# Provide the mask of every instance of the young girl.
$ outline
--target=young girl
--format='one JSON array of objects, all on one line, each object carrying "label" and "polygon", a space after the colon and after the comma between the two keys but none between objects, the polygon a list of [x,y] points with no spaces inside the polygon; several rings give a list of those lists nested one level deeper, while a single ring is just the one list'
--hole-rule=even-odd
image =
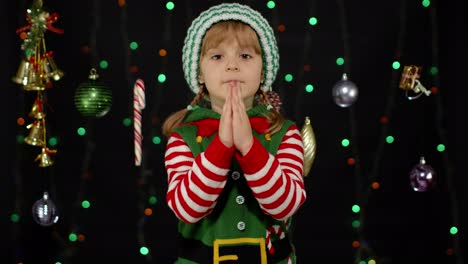
[{"label": "young girl", "polygon": [[297,263],[289,228],[292,217],[306,199],[303,178],[304,151],[300,133],[297,127],[292,121],[284,119],[269,101],[266,92],[270,91],[278,68],[278,50],[273,30],[261,14],[247,6],[233,3],[214,6],[203,12],[193,22],[188,31],[183,50],[183,69],[188,85],[196,95],[187,108],[173,114],[163,124],[164,134],[169,137],[165,157],[165,165],[168,176],[167,203],[180,221],[178,227],[180,238],[179,253],[176,263]]}]

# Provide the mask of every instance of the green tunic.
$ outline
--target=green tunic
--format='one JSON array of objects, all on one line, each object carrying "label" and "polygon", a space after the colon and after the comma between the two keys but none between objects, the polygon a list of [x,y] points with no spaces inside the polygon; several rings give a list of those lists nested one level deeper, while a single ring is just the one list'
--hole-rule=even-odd
[{"label": "green tunic", "polygon": [[[288,236],[284,221],[279,221],[263,213],[244,177],[235,157],[233,157],[227,182],[218,199],[216,206],[210,214],[194,224],[189,224],[179,220],[178,230],[182,238],[191,241],[199,241],[210,250],[214,245],[220,243],[219,247],[231,246],[223,243],[238,245],[264,244],[267,228],[276,225],[281,227],[286,234],[286,241]],[[200,143],[196,141],[197,125],[185,125],[174,129],[186,142],[195,157],[205,150],[213,139],[216,133],[204,138]],[[270,140],[267,140],[264,134],[260,134],[253,130],[253,134],[271,155],[275,155],[282,140],[289,127],[294,124],[292,121],[286,120],[280,131],[272,135]],[[184,123],[210,118],[220,119],[220,115],[212,110],[204,108],[196,108],[185,118]],[[247,112],[249,117],[264,116],[268,111],[262,104],[251,109]],[[296,263],[292,244],[287,241],[288,250],[292,263]],[[199,263],[180,257],[175,262],[181,264],[192,263]],[[280,239],[278,235],[274,234],[270,238],[273,244]],[[218,258],[213,256],[214,263],[223,262],[223,257]],[[275,263],[288,263],[285,259]],[[245,258],[243,262],[239,255],[239,263],[245,263]],[[261,261],[255,261],[252,263],[264,263]],[[218,253],[222,255],[221,248]],[[217,251],[215,246],[214,256]]]}]

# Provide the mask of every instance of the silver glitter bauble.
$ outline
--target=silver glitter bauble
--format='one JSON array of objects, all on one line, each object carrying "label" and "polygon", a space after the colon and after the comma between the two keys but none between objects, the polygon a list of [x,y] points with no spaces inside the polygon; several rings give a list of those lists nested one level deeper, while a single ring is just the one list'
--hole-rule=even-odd
[{"label": "silver glitter bauble", "polygon": [[32,208],[32,214],[34,219],[39,225],[44,226],[49,226],[54,224],[57,223],[59,217],[57,211],[56,207],[53,201],[49,199],[49,197],[48,192],[44,192],[43,197],[35,202]]},{"label": "silver glitter bauble", "polygon": [[336,104],[341,107],[348,107],[355,103],[355,102],[358,98],[358,89],[357,87],[352,81],[348,80],[347,74],[345,73],[344,73],[341,80],[335,83],[333,87],[332,92],[333,99]]}]

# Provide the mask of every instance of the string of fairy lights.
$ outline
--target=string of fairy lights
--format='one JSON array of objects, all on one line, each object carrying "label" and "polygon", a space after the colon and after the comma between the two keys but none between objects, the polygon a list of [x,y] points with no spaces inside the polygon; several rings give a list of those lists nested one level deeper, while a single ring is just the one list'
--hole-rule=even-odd
[{"label": "string of fairy lights", "polygon": [[[147,238],[147,231],[146,227],[150,222],[155,213],[154,210],[158,200],[155,186],[148,178],[153,175],[151,171],[151,164],[148,164],[151,149],[147,146],[151,144],[158,145],[162,142],[160,134],[160,124],[158,114],[161,102],[161,92],[166,84],[167,79],[166,75],[168,62],[167,58],[168,48],[164,48],[170,46],[169,42],[171,38],[171,25],[172,11],[175,7],[174,2],[167,2],[163,7],[167,12],[164,13],[164,29],[162,33],[161,47],[157,52],[160,59],[158,63],[160,71],[155,78],[157,80],[150,83],[156,83],[157,89],[154,90],[150,99],[152,104],[152,108],[148,114],[144,114],[142,119],[143,127],[143,139],[142,160],[141,164],[137,169],[137,183],[138,207],[140,214],[137,225],[137,234],[139,254],[144,257],[148,263],[152,263],[154,257],[151,250],[152,246]],[[132,73],[137,74],[138,70]],[[137,43],[136,41],[131,43]]]},{"label": "string of fairy lights", "polygon": [[[349,138],[341,139],[341,145],[345,148],[350,147],[351,157],[346,160],[347,165],[352,166],[354,173],[356,202],[351,205],[351,225],[354,230],[351,245],[355,252],[354,264],[374,264],[383,261],[385,256],[379,256],[372,246],[365,242],[366,207],[374,192],[380,189],[379,171],[386,144],[392,144],[394,139],[389,133],[389,121],[392,117],[392,111],[396,97],[401,65],[399,61],[404,44],[407,13],[405,1],[401,1],[401,9],[399,13],[400,26],[395,58],[392,68],[392,76],[388,91],[386,104],[380,121],[381,127],[379,140],[368,178],[364,180],[357,140],[359,138],[356,113],[353,107],[348,107],[349,115]],[[151,173],[148,161],[149,151],[148,144],[161,145],[160,124],[154,120],[158,112],[161,98],[161,88],[166,85],[168,66],[167,54],[170,50],[172,26],[172,15],[177,3],[172,1],[161,2],[161,8],[165,9],[164,28],[162,43],[156,52],[159,56],[160,72],[156,73],[153,81],[158,88],[153,92],[151,113],[143,115],[143,124],[152,123],[143,126],[144,144],[141,166],[135,168],[135,180],[137,189],[139,218],[136,227],[139,254],[145,258],[148,263],[154,261],[146,233],[145,227],[154,214],[153,210],[158,201],[155,189],[148,180]],[[92,133],[92,120],[87,125],[76,129],[76,134],[84,139],[85,150],[81,170],[81,181],[71,215],[71,222],[65,239],[55,230],[57,240],[61,242],[62,250],[57,256],[56,264],[66,263],[79,253],[77,243],[84,243],[87,239],[87,230],[83,223],[83,218],[87,216],[86,210],[92,206],[92,196],[87,189],[93,177],[92,163],[95,144]],[[437,130],[441,143],[436,146],[443,158],[446,171],[441,173],[447,178],[447,183],[450,193],[452,226],[448,227],[453,243],[447,250],[447,255],[455,256],[457,263],[464,263],[458,237],[459,215],[453,178],[453,172],[448,169],[450,166],[446,149],[447,143],[441,122],[443,106],[438,91],[440,83],[437,67],[437,20],[435,8],[432,9],[430,0],[423,0],[420,5],[429,10],[432,21],[433,40],[432,45],[433,65],[429,71],[434,85],[431,89],[432,94],[436,97],[438,116]],[[127,68],[125,79],[127,87],[132,87],[131,81],[139,75],[138,66],[131,60],[132,52],[137,52],[139,45],[138,41],[129,39],[127,30],[127,4],[125,0],[118,0],[117,4],[121,9],[121,33],[123,37],[123,44],[129,49],[123,62]],[[106,70],[109,66],[109,61],[99,57],[96,40],[100,24],[100,1],[93,1],[93,22],[88,46],[83,47],[82,52],[91,54],[92,69]],[[338,8],[343,45],[343,56],[336,58],[336,65],[342,68],[344,73],[350,73],[351,60],[350,56],[347,17],[344,0],[337,0],[336,4]],[[312,83],[304,83],[305,77],[312,67],[306,61],[310,54],[310,45],[312,41],[312,31],[305,31],[304,38],[303,63],[297,73],[297,82],[301,86],[295,98],[302,98],[304,93],[311,94],[315,88]],[[16,188],[15,210],[10,216],[11,222],[18,223],[22,215],[20,194],[22,191],[20,170],[15,170]],[[266,8],[273,10],[273,24],[277,33],[283,33],[287,28],[278,19],[278,4],[274,1],[265,1]],[[310,1],[308,16],[305,21],[310,28],[318,27],[319,17],[315,16],[316,1]],[[290,73],[285,73],[282,77],[285,83],[291,83],[295,77]],[[128,117],[121,122],[125,127],[132,128],[132,118]],[[17,122],[19,126],[19,135],[23,130],[24,118],[19,118]],[[50,146],[55,146],[58,142],[54,136],[48,140]],[[301,104],[295,104],[295,115],[299,116]],[[16,161],[21,160],[21,151],[16,152]],[[24,136],[18,136],[18,143],[24,141]],[[15,224],[16,234],[20,232],[19,226]],[[20,255],[17,261],[21,261]]]},{"label": "string of fairy lights", "polygon": [[[363,192],[363,186],[367,183],[362,179],[363,173],[361,163],[360,151],[357,143],[359,139],[359,136],[356,111],[353,106],[354,103],[345,105],[348,109],[349,127],[349,132],[350,140],[342,140],[342,146],[351,147],[350,154],[352,155],[346,161],[348,165],[353,167],[355,196],[357,203],[352,205],[352,211],[356,212],[359,205],[358,204],[364,205],[365,204]],[[348,16],[344,1],[342,0],[336,0],[336,4],[338,8],[338,13],[340,18],[341,38],[343,45],[343,57],[336,60],[338,65],[342,65],[344,71],[342,72],[348,76],[351,72],[351,63],[350,40],[348,25]],[[355,229],[355,233],[353,236],[352,247],[356,249],[354,263],[362,264],[361,261],[367,257],[375,258],[376,254],[368,244],[363,243],[366,239],[363,231],[364,217],[364,206],[361,206],[359,220],[352,214],[351,218],[355,227],[358,222],[359,227]],[[339,82],[334,86],[338,87]],[[365,250],[366,255],[362,254]],[[349,143],[353,141],[353,145]],[[336,101],[339,106],[341,105]]]},{"label": "string of fairy lights", "polygon": [[[441,153],[444,171],[440,172],[446,177],[446,184],[449,191],[450,189],[449,195],[451,219],[451,226],[447,227],[448,231],[448,234],[452,240],[452,244],[447,246],[446,254],[454,257],[457,264],[465,263],[464,260],[463,251],[460,244],[460,240],[458,234],[458,227],[460,227],[459,205],[457,198],[457,191],[454,180],[454,173],[452,169],[452,165],[448,157],[448,150],[444,147],[448,145],[448,141],[443,124],[444,114],[444,108],[441,96],[436,96],[435,100],[437,109],[436,112],[436,124],[437,132],[440,142],[437,146],[437,151]],[[439,41],[438,18],[436,8],[430,8],[429,11],[432,33],[431,44],[432,66],[429,71],[434,86],[430,90],[436,95],[440,86],[440,77],[438,72],[439,58]],[[429,7],[430,1],[426,0],[422,2],[425,7]]]},{"label": "string of fairy lights", "polygon": [[[378,143],[367,181],[362,180],[363,175],[362,172],[356,173],[356,195],[358,203],[352,205],[352,218],[353,220],[351,224],[357,234],[356,239],[352,241],[352,246],[356,251],[354,263],[359,264],[372,263],[380,263],[385,261],[385,256],[378,256],[370,244],[365,242],[366,238],[364,231],[367,217],[367,209],[369,201],[373,192],[379,190],[380,186],[378,172],[380,168],[383,155],[385,148],[385,143],[389,143],[386,139],[388,133],[388,119],[392,117],[392,112],[396,94],[399,75],[398,71],[392,71],[392,76],[390,81],[386,98],[387,98],[386,104],[384,108],[384,113],[380,121],[382,124]],[[405,40],[406,8],[406,3],[401,3],[399,12],[400,26],[397,41],[396,51],[397,57],[402,54],[398,52],[402,49]],[[347,148],[351,143],[347,140],[343,140],[342,145]],[[353,146],[357,145],[353,137],[350,138]],[[349,166],[352,163],[348,162]]]},{"label": "string of fairy lights", "polygon": [[[88,228],[85,223],[93,220],[89,218],[89,210],[93,205],[94,196],[90,191],[95,175],[93,163],[95,156],[95,151],[98,144],[95,140],[94,132],[95,128],[96,109],[87,108],[88,103],[84,103],[89,94],[89,90],[93,90],[99,75],[97,71],[100,56],[98,49],[97,36],[101,28],[101,19],[100,12],[101,8],[100,1],[93,1],[91,12],[92,12],[92,20],[89,37],[86,45],[82,47],[81,51],[85,56],[89,57],[91,68],[88,82],[81,83],[75,92],[75,105],[77,109],[86,119],[86,123],[76,129],[76,135],[83,141],[84,149],[80,173],[80,180],[77,192],[70,213],[70,222],[64,233],[57,233],[56,236],[61,243],[59,252],[56,257],[58,261],[54,264],[69,263],[80,254],[80,250],[81,244],[86,243],[89,232]],[[102,111],[104,116],[109,110],[111,105],[107,105]],[[106,69],[105,64],[102,60],[99,65],[101,69]]]}]

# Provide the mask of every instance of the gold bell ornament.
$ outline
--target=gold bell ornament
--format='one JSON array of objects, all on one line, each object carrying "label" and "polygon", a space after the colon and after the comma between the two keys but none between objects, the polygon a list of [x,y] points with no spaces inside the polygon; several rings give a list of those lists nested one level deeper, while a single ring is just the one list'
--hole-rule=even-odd
[{"label": "gold bell ornament", "polygon": [[39,167],[46,167],[50,166],[54,164],[53,160],[51,159],[51,155],[57,154],[56,153],[57,151],[55,150],[51,150],[45,147],[43,147],[41,153],[37,155],[37,156],[34,161],[39,161]]},{"label": "gold bell ornament", "polygon": [[30,112],[29,112],[28,116],[37,119],[41,119],[45,118],[46,114],[43,111],[43,103],[40,95],[34,102]]},{"label": "gold bell ornament", "polygon": [[20,62],[16,75],[12,77],[12,81],[15,83],[23,85],[26,85],[28,82],[29,84],[29,71],[30,71],[32,67],[31,63],[24,59]]},{"label": "gold bell ornament", "polygon": [[43,122],[43,120],[35,120],[35,121],[27,126],[27,127],[30,131],[29,135],[24,139],[25,142],[30,145],[35,146],[44,146],[45,144],[44,138],[45,134],[45,128]]},{"label": "gold bell ornament", "polygon": [[33,68],[35,67],[31,67],[29,71],[28,70],[28,75],[27,82],[23,84],[23,89],[27,91],[42,91],[46,89],[45,83],[40,72]]},{"label": "gold bell ornament", "polygon": [[301,130],[301,136],[303,141],[304,147],[304,171],[303,175],[306,176],[308,175],[310,171],[316,155],[316,140],[314,132],[310,121],[310,118],[307,116],[306,115],[304,124]]},{"label": "gold bell ornament", "polygon": [[44,75],[45,79],[51,78],[55,81],[59,80],[64,76],[64,72],[58,68],[56,64],[52,55],[53,53],[54,52],[50,51],[45,54],[44,53],[44,58],[42,60]]}]

